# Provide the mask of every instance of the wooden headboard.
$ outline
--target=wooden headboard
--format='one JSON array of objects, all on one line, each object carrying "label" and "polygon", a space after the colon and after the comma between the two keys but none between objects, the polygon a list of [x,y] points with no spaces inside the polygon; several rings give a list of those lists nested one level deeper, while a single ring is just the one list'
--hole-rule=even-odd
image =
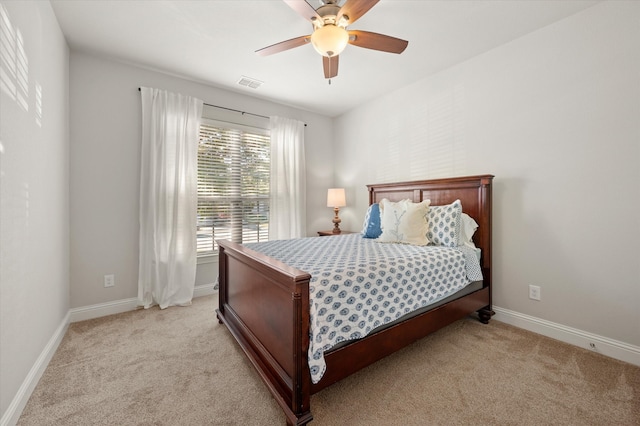
[{"label": "wooden headboard", "polygon": [[427,199],[431,200],[431,205],[442,205],[451,203],[458,199],[462,202],[463,211],[478,223],[478,228],[473,238],[475,245],[481,249],[482,256],[481,261],[485,286],[491,284],[491,253],[492,199],[492,185],[493,175],[480,175],[476,176],[462,177],[393,183],[367,185],[369,192],[369,204],[377,203],[384,198],[394,201],[408,199],[414,202],[420,202]]}]

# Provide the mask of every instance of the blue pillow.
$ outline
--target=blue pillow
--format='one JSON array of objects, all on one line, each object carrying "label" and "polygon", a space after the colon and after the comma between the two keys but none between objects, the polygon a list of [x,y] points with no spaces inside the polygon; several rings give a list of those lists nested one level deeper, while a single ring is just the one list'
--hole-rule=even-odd
[{"label": "blue pillow", "polygon": [[362,233],[364,238],[370,238],[374,239],[379,237],[382,233],[381,226],[381,222],[379,204],[375,203],[370,205],[366,213],[364,221]]}]

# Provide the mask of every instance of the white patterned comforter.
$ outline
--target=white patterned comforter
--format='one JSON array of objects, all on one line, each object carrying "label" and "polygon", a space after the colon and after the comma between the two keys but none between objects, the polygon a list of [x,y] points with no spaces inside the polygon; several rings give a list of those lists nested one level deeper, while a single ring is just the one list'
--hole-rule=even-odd
[{"label": "white patterned comforter", "polygon": [[323,353],[338,343],[363,337],[377,327],[391,322],[404,315],[451,295],[474,281],[483,280],[477,254],[473,248],[466,247],[418,246],[383,243],[363,238],[360,233],[328,237],[319,237],[272,241],[245,245],[253,250],[263,253],[310,274],[310,344],[308,359],[313,383],[317,383],[322,377],[326,368]]}]

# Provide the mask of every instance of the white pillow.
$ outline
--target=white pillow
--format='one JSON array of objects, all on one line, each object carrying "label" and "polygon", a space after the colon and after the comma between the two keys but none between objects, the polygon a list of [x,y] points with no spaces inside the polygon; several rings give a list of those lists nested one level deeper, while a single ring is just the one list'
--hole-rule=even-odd
[{"label": "white pillow", "polygon": [[409,200],[403,200],[399,202],[392,202],[387,199],[382,199],[379,204],[380,208],[382,234],[376,240],[383,242],[403,243],[417,245],[427,245],[429,241],[427,238],[428,225],[426,217],[429,209],[430,200],[425,200],[419,203],[414,203]]},{"label": "white pillow", "polygon": [[478,227],[478,225],[475,220],[465,213],[462,213],[461,218],[461,224],[459,237],[458,244],[460,246],[465,245],[476,248],[472,238],[474,234]]}]

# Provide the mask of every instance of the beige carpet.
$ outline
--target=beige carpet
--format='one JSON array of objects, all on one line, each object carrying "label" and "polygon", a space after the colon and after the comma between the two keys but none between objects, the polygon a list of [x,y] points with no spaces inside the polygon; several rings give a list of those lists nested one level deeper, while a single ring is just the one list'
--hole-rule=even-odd
[{"label": "beige carpet", "polygon": [[[313,396],[311,402],[313,425],[640,425],[640,368],[614,360],[494,321],[485,326],[474,319],[464,319],[426,338]],[[283,414],[224,326],[218,324],[214,312],[217,302],[216,296],[196,299],[191,307],[138,311],[72,324],[20,418],[19,425],[284,425]]]}]

